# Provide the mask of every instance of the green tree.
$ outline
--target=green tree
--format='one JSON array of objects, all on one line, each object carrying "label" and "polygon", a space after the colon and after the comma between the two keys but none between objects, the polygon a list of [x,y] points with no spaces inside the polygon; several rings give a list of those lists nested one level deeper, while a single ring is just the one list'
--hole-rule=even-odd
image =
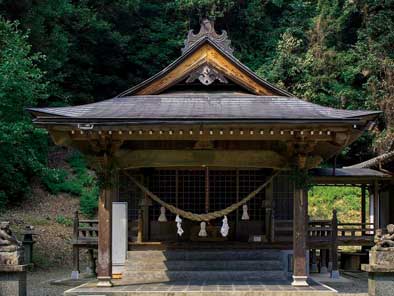
[{"label": "green tree", "polygon": [[46,84],[42,80],[42,73],[36,64],[41,55],[31,53],[31,48],[27,41],[27,35],[19,31],[17,23],[9,22],[0,17],[0,165],[1,169],[0,174],[0,209],[9,200],[16,200],[23,196],[29,190],[31,179],[41,171],[47,156],[47,138],[46,133],[33,127],[24,111],[24,107],[34,105],[45,97]]}]

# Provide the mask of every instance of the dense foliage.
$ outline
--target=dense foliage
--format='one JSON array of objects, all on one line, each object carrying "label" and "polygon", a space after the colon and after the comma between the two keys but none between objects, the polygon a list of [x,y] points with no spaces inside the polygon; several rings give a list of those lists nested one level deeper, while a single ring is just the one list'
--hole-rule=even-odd
[{"label": "dense foliage", "polygon": [[216,19],[216,27],[227,30],[238,58],[261,76],[303,98],[324,105],[343,108],[380,109],[384,115],[373,136],[366,136],[343,152],[338,161],[339,165],[361,161],[377,152],[393,149],[394,102],[394,0],[220,0],[165,0],[161,1],[119,0],[85,0],[81,1],[59,0],[0,0],[0,120],[0,161],[2,168],[0,175],[0,200],[17,200],[26,192],[31,178],[39,171],[47,178],[66,178],[59,175],[49,176],[41,166],[45,164],[46,139],[44,133],[31,127],[22,108],[29,106],[81,104],[111,97],[157,72],[179,55],[187,30],[198,27],[199,19],[205,15]]},{"label": "dense foliage", "polygon": [[309,209],[308,213],[311,219],[324,220],[331,219],[333,209],[337,210],[339,221],[343,223],[357,222],[361,220],[361,189],[358,187],[339,187],[325,186],[321,187],[315,186],[309,191],[308,202]]}]

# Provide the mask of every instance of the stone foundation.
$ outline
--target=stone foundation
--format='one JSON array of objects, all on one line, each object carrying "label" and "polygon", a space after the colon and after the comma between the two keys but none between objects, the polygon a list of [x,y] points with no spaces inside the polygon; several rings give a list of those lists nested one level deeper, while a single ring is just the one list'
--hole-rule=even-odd
[{"label": "stone foundation", "polygon": [[0,296],[26,296],[26,265],[14,265],[10,266],[4,265],[0,265]]},{"label": "stone foundation", "polygon": [[370,253],[370,264],[366,265],[362,265],[362,270],[363,270],[368,272],[368,284],[369,296],[392,296],[394,289],[394,252],[391,250],[372,250]]}]

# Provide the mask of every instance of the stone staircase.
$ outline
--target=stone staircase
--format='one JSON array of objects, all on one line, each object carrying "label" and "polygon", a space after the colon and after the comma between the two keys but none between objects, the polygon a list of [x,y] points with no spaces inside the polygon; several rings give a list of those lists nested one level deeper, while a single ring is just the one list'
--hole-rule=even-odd
[{"label": "stone staircase", "polygon": [[250,250],[246,249],[232,250],[215,249],[209,250],[204,249],[202,250],[166,250],[128,251],[128,260],[125,267],[124,277],[130,279],[135,283],[152,283],[174,281],[196,281],[200,282],[213,281],[258,281],[283,280],[287,279],[287,273],[285,269],[284,256],[280,250]]}]

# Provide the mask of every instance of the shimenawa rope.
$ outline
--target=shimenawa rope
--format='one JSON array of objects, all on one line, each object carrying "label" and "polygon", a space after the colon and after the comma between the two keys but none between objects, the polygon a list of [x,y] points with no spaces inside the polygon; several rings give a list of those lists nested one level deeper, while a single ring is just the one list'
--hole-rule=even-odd
[{"label": "shimenawa rope", "polygon": [[128,177],[148,196],[153,200],[161,205],[174,214],[185,218],[190,220],[199,222],[204,221],[208,221],[222,217],[227,215],[241,206],[253,198],[271,182],[275,176],[279,175],[279,171],[275,171],[267,181],[266,181],[256,189],[241,200],[220,211],[216,211],[204,214],[196,214],[191,212],[185,211],[165,202],[152,192],[146,187],[138,181],[126,171],[122,172]]}]

